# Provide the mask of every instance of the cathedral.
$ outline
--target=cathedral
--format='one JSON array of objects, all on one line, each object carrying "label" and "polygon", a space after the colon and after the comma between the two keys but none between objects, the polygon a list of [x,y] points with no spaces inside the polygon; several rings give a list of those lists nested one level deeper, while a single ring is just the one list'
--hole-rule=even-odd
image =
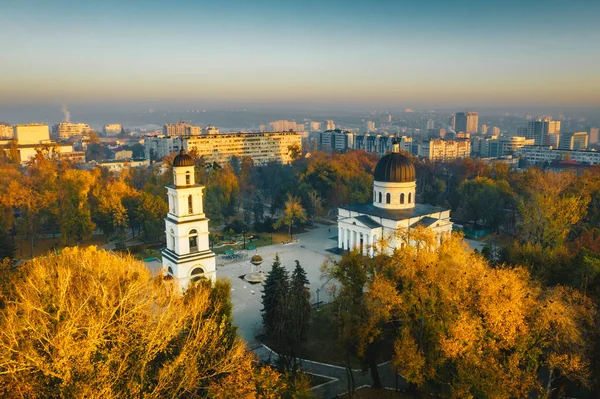
[{"label": "cathedral", "polygon": [[169,210],[165,220],[167,246],[162,252],[162,265],[165,276],[173,278],[177,281],[182,291],[188,286],[189,282],[204,278],[215,282],[216,276],[216,267],[215,254],[210,250],[209,239],[208,220],[204,214],[203,203],[203,194],[204,186],[195,184],[195,169],[193,159],[182,149],[174,159],[173,166],[173,185],[167,185]]},{"label": "cathedral", "polygon": [[390,254],[395,248],[405,245],[397,233],[403,230],[409,230],[417,226],[424,226],[434,231],[439,240],[452,232],[452,223],[450,219],[450,210],[425,204],[416,204],[415,200],[416,188],[416,175],[414,166],[409,158],[399,153],[399,144],[395,140],[392,152],[379,159],[374,172],[373,195],[373,203],[362,203],[345,206],[338,209],[338,249],[347,250],[357,249],[367,256],[373,256],[376,252]]}]

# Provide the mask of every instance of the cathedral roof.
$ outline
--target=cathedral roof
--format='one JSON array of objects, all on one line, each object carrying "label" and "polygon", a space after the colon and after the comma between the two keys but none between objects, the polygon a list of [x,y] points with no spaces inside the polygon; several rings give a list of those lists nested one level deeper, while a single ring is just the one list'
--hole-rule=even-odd
[{"label": "cathedral roof", "polygon": [[350,205],[342,206],[341,209],[359,213],[364,215],[368,215],[374,218],[379,218],[397,221],[427,215],[448,211],[449,209],[434,206],[427,204],[415,204],[415,208],[397,209],[386,209],[377,207],[370,203],[358,203]]},{"label": "cathedral roof", "polygon": [[386,155],[379,160],[375,168],[374,175],[374,181],[381,182],[410,182],[415,181],[416,177],[415,169],[413,164],[409,158],[397,152],[393,152]]},{"label": "cathedral roof", "polygon": [[185,149],[181,149],[180,153],[174,158],[173,165],[175,167],[179,167],[194,166],[194,162],[192,158],[186,153]]}]

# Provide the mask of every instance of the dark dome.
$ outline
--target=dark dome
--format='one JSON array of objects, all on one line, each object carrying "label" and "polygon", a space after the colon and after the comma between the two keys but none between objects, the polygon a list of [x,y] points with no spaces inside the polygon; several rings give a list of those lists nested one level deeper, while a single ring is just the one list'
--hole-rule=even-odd
[{"label": "dark dome", "polygon": [[374,175],[374,181],[383,182],[411,182],[416,180],[416,175],[414,166],[408,157],[396,152],[391,153],[386,155],[379,160],[375,168]]},{"label": "dark dome", "polygon": [[173,162],[173,166],[176,167],[194,166],[194,162],[192,158],[188,155],[184,149],[182,149],[179,154],[175,157]]}]

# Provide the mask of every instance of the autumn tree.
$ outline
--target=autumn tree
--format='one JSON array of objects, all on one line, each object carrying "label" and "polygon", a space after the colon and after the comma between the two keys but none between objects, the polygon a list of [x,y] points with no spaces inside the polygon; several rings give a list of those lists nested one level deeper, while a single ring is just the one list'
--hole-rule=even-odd
[{"label": "autumn tree", "polygon": [[0,360],[0,395],[5,398],[88,397],[202,397],[207,394],[211,397],[268,398],[291,397],[285,380],[267,367],[258,368],[231,326],[228,282],[218,282],[213,286],[205,281],[191,287],[182,296],[176,285],[160,277],[152,277],[143,264],[128,256],[122,258],[94,249],[67,248],[60,254],[37,258],[13,272],[0,267],[2,274],[9,274],[9,284],[0,285],[2,292],[9,300],[0,314],[0,344],[3,354]]},{"label": "autumn tree", "polygon": [[91,218],[91,213],[89,201],[89,195],[97,177],[93,173],[84,170],[68,169],[61,176],[58,182],[57,193],[58,203],[57,214],[61,235],[61,241],[67,245],[73,241],[80,241],[88,238],[92,236],[95,226]]},{"label": "autumn tree", "polygon": [[460,198],[458,213],[464,218],[477,226],[480,222],[496,231],[499,231],[499,227],[505,219],[512,200],[513,193],[506,181],[494,181],[488,178],[482,177],[478,177],[474,179],[465,181],[459,186],[458,191]]},{"label": "autumn tree", "polygon": [[[423,393],[441,394],[456,397],[492,397],[499,398],[526,397],[535,392],[548,394],[554,387],[557,375],[585,386],[590,382],[589,358],[591,334],[595,312],[588,298],[569,288],[559,286],[544,288],[530,278],[529,272],[524,267],[502,268],[491,268],[482,257],[467,250],[459,237],[454,236],[445,240],[437,247],[434,242],[435,237],[423,234],[420,243],[412,239],[414,244],[399,248],[378,273],[374,273],[367,283],[366,304],[371,328],[367,341],[378,338],[383,324],[393,322],[397,327],[395,340],[393,364],[406,379]],[[543,369],[550,371],[550,377],[542,381]]]},{"label": "autumn tree", "polygon": [[522,240],[540,245],[544,248],[560,246],[564,243],[573,225],[580,221],[585,214],[590,199],[582,193],[572,191],[572,185],[576,180],[575,175],[568,173],[544,172],[534,169],[523,176],[523,189],[524,193],[519,203],[519,209],[522,221],[520,236]]},{"label": "autumn tree", "polygon": [[286,201],[284,210],[282,216],[278,220],[274,228],[278,228],[282,225],[286,225],[289,229],[289,235],[292,239],[292,228],[293,224],[299,222],[301,223],[306,221],[306,214],[304,208],[303,208],[299,199],[288,194],[288,200]]}]

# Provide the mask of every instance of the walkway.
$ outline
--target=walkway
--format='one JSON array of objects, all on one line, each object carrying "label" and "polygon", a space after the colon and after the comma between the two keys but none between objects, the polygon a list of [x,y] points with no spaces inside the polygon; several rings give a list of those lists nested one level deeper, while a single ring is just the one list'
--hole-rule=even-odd
[{"label": "walkway", "polygon": [[[344,367],[302,359],[300,359],[302,371],[308,373],[331,379],[331,381],[312,388],[312,392],[318,397],[325,399],[334,398],[347,392],[348,388],[347,372]],[[378,365],[378,370],[382,384],[385,388],[392,389],[405,389],[409,386],[401,376],[397,377],[390,362],[386,362]],[[270,364],[275,364],[278,355],[268,347],[263,344],[252,350],[261,361]],[[355,387],[368,386],[372,386],[372,381],[369,370],[365,371],[353,369],[353,373],[355,382]]]}]

